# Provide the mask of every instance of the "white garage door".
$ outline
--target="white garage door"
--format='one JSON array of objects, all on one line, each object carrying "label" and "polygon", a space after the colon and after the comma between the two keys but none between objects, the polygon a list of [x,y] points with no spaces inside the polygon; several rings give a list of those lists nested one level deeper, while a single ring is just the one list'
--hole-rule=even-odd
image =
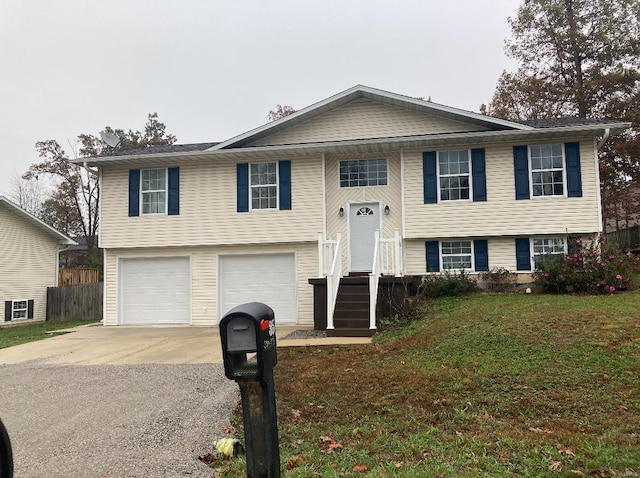
[{"label": "white garage door", "polygon": [[219,304],[220,318],[224,316],[229,310],[240,304],[250,302],[262,302],[270,306],[274,311],[277,323],[297,323],[295,254],[266,254],[259,255],[219,256]]},{"label": "white garage door", "polygon": [[191,308],[190,265],[190,257],[132,258],[119,260],[120,298],[120,323],[127,325],[178,324],[189,324]]}]

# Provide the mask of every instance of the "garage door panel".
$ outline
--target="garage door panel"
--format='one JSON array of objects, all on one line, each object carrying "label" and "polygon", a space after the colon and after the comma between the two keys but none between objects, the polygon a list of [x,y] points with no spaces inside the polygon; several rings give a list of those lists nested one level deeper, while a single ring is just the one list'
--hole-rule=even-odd
[{"label": "garage door panel", "polygon": [[278,323],[296,323],[297,317],[295,259],[294,254],[266,254],[260,255],[220,256],[220,276],[219,285],[220,311],[222,316],[234,307],[243,303],[256,301],[265,303],[274,309]]},{"label": "garage door panel", "polygon": [[175,257],[173,258],[139,258],[121,259],[120,264],[120,288],[121,318],[120,323],[129,325],[178,324],[189,324],[191,311],[190,262],[189,257]]}]

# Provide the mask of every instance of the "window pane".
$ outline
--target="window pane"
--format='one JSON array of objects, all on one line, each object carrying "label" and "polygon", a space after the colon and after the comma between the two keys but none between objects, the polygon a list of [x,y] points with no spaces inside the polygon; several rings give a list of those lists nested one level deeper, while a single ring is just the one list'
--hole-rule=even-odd
[{"label": "window pane", "polygon": [[387,159],[371,159],[369,160],[349,160],[340,162],[340,187],[362,187],[387,185]]}]

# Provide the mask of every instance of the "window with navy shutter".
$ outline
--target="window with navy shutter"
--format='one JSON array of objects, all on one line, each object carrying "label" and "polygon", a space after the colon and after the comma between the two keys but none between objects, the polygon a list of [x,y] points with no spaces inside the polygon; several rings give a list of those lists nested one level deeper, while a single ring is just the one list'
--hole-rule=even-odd
[{"label": "window with navy shutter", "polygon": [[278,167],[279,171],[279,210],[291,210],[291,160],[281,160]]},{"label": "window with navy shutter", "polygon": [[515,192],[516,200],[523,200],[530,199],[529,174],[528,147],[526,146],[514,146],[513,149],[514,164],[515,184]]},{"label": "window with navy shutter", "polygon": [[129,171],[129,199],[128,216],[139,216],[140,194],[140,169],[133,169]]},{"label": "window with navy shutter", "polygon": [[34,300],[28,300],[27,309],[27,318],[31,319],[34,318]]},{"label": "window with navy shutter", "polygon": [[424,203],[427,204],[437,203],[438,186],[436,160],[437,155],[435,151],[423,152],[423,183]]},{"label": "window with navy shutter", "polygon": [[516,258],[517,270],[531,270],[531,261],[530,246],[530,242],[528,238],[519,238],[515,240],[515,246]]},{"label": "window with navy shutter", "polygon": [[179,215],[179,210],[180,188],[179,184],[180,175],[179,173],[180,171],[178,167],[168,168],[168,196],[167,215]]},{"label": "window with navy shutter", "polygon": [[488,254],[488,240],[474,240],[474,253],[475,271],[489,271]]},{"label": "window with navy shutter", "polygon": [[485,148],[471,149],[472,171],[472,179],[473,201],[487,201],[486,178]]},{"label": "window with navy shutter", "polygon": [[6,321],[10,321],[12,320],[13,302],[14,301],[5,301],[5,315],[4,320]]},{"label": "window with navy shutter", "polygon": [[566,170],[567,178],[567,193],[568,197],[582,197],[581,171],[580,156],[580,147],[578,142],[571,142],[564,145],[565,149]]},{"label": "window with navy shutter", "polygon": [[239,163],[237,166],[237,212],[249,212],[249,167],[248,163]]},{"label": "window with navy shutter", "polygon": [[440,268],[439,253],[439,241],[425,241],[426,257],[426,268],[427,272],[439,272]]}]

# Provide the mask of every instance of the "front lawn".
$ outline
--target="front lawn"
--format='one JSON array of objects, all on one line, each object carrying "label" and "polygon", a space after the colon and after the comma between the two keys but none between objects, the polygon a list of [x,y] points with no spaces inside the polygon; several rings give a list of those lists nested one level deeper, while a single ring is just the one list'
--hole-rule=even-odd
[{"label": "front lawn", "polygon": [[[424,303],[424,318],[399,331],[381,334],[371,346],[318,347],[279,349],[275,373],[283,477],[394,476],[400,477],[555,476],[640,476],[640,290],[612,296],[515,295],[478,294],[467,297],[442,299]],[[242,458],[218,467],[221,476],[245,476]]]},{"label": "front lawn", "polygon": [[74,327],[99,322],[96,320],[87,320],[85,321],[49,322],[44,322],[26,323],[0,327],[0,349],[20,344],[44,339],[56,335],[53,332]]}]

